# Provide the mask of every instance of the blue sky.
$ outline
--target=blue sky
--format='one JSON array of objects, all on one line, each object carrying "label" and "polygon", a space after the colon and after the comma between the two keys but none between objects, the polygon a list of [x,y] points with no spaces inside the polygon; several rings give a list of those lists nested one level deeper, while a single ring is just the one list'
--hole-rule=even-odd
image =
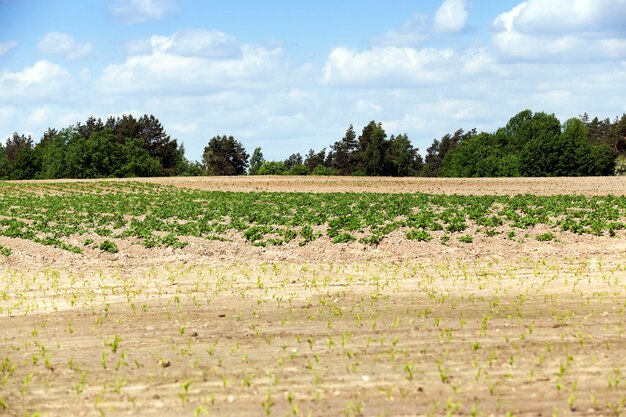
[{"label": "blue sky", "polygon": [[434,139],[459,128],[491,131],[525,108],[553,113],[563,120],[583,113],[612,118],[626,111],[626,0],[466,0],[408,1],[404,0],[291,2],[278,0],[217,2],[193,0],[0,0],[0,138],[5,139],[14,131],[31,134],[36,141],[48,127],[63,128],[92,116],[153,114],[160,119],[171,136],[184,143],[189,158],[199,160],[208,140],[216,134],[232,134],[251,151],[259,145],[268,159],[284,159],[291,153],[323,148],[338,140],[352,122],[358,130],[371,120],[381,121],[389,135],[407,133],[422,154]]}]

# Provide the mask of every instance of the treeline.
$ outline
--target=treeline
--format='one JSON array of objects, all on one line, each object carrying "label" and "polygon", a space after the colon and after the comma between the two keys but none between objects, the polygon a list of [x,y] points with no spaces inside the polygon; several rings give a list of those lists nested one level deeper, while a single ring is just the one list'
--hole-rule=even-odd
[{"label": "treeline", "polygon": [[[593,136],[587,122],[576,118],[569,119],[562,125],[555,116],[544,113],[536,113],[526,110],[511,118],[507,125],[493,133],[480,133],[466,140],[462,140],[452,144],[452,148],[443,157],[439,175],[447,177],[515,177],[520,176],[531,177],[554,176],[596,176],[613,174],[617,157],[623,154],[626,149],[626,114],[614,126],[609,122],[601,124],[609,129],[604,133],[597,132]],[[613,131],[622,136],[612,135]]]},{"label": "treeline", "polygon": [[562,123],[553,115],[525,110],[510,119],[506,125],[492,133],[459,130],[435,140],[422,158],[406,134],[388,136],[381,123],[373,121],[366,125],[358,135],[351,124],[342,137],[327,148],[316,151],[312,149],[304,155],[296,153],[281,161],[266,161],[260,148],[256,148],[250,156],[243,145],[232,136],[214,136],[205,147],[201,163],[186,160],[183,146],[169,136],[159,121],[153,116],[145,115],[138,119],[130,115],[109,118],[105,121],[93,118],[61,130],[49,129],[35,145],[32,138],[15,133],[0,146],[0,179],[34,179],[198,175],[338,175],[460,177],[566,176],[626,175],[626,114],[614,120],[591,118],[586,114]]},{"label": "treeline", "polygon": [[7,179],[103,178],[112,177],[165,176],[186,174],[199,175],[202,171],[199,165],[185,160],[184,148],[168,135],[159,121],[153,116],[145,115],[138,119],[130,115],[126,115],[119,117],[110,117],[104,122],[100,119],[90,118],[84,123],[80,123],[61,130],[48,129],[36,145],[31,137],[15,133],[6,141],[5,145],[0,144],[0,178]]},{"label": "treeline", "polygon": [[439,177],[500,177],[581,176],[626,175],[626,113],[613,121],[595,118],[591,121],[587,114],[568,120],[563,124],[553,115],[525,110],[512,117],[505,127],[497,129],[494,133],[458,130],[433,141],[423,159],[406,135],[391,136],[388,140],[382,125],[373,121],[363,128],[361,135],[357,139],[352,124],[342,139],[331,145],[329,153],[324,149],[318,152],[311,150],[304,158],[297,152],[283,161],[265,161],[260,148],[256,149],[250,161],[250,174],[337,175],[408,176]]},{"label": "treeline", "polygon": [[356,175],[379,176],[416,176],[423,170],[423,161],[416,148],[414,148],[406,134],[393,135],[388,138],[381,124],[373,121],[364,127],[358,138],[351,124],[342,138],[330,146],[328,153],[325,148],[319,151],[310,150],[304,157],[299,153],[293,154],[283,161],[266,161],[260,148],[255,149],[251,159],[249,173],[253,175]]}]

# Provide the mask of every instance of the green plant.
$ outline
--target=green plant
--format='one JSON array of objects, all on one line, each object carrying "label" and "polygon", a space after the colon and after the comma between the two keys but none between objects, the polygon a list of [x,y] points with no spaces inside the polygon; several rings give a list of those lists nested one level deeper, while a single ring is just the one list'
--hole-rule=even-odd
[{"label": "green plant", "polygon": [[12,253],[12,249],[4,246],[1,243],[0,246],[0,254],[1,254],[7,257],[11,255]]},{"label": "green plant", "polygon": [[549,241],[554,240],[555,237],[554,237],[553,233],[549,232],[547,232],[536,236],[536,240],[541,241]]},{"label": "green plant", "polygon": [[411,240],[423,241],[427,242],[431,240],[433,238],[432,237],[427,231],[423,230],[412,230],[406,233],[406,237]]},{"label": "green plant", "polygon": [[460,237],[459,236],[459,241],[463,242],[464,243],[472,243],[473,241],[473,236],[469,235],[464,235]]},{"label": "green plant", "polygon": [[332,243],[346,243],[351,242],[356,240],[356,238],[352,235],[348,233],[342,233],[332,238]]},{"label": "green plant", "polygon": [[269,389],[266,393],[265,399],[261,402],[261,406],[262,406],[265,412],[266,416],[268,416],[271,414],[271,410],[275,403],[272,399],[271,395],[271,391]]},{"label": "green plant", "polygon": [[405,364],[404,369],[407,375],[406,374],[406,378],[410,381],[414,380],[413,379],[414,370],[414,366],[413,362],[410,361]]},{"label": "green plant", "polygon": [[113,340],[109,342],[110,341],[105,342],[105,346],[106,346],[110,347],[111,351],[115,354],[116,354],[119,348],[120,343],[122,339],[117,335],[116,334]]},{"label": "green plant", "polygon": [[97,248],[105,252],[113,254],[118,253],[118,248],[116,244],[115,243],[108,240],[104,240]]},{"label": "green plant", "polygon": [[[24,239],[78,253],[82,250],[67,242],[67,236],[80,236],[90,233],[116,238],[135,237],[147,247],[169,246],[182,249],[187,243],[180,237],[189,236],[213,240],[227,240],[230,233],[239,233],[252,244],[258,246],[281,245],[300,236],[299,244],[304,245],[325,235],[334,243],[347,243],[357,239],[364,244],[378,244],[389,234],[397,230],[404,231],[408,239],[430,241],[432,231],[445,231],[440,242],[447,245],[450,237],[472,226],[483,227],[488,238],[497,234],[491,229],[500,226],[511,240],[517,233],[511,227],[525,229],[539,225],[576,233],[617,235],[618,231],[626,228],[626,197],[534,196],[530,195],[506,196],[441,196],[425,194],[323,193],[239,193],[176,189],[156,185],[117,183],[102,181],[85,186],[79,183],[72,188],[56,182],[43,185],[0,184],[0,213],[0,235]],[[95,247],[114,254],[117,248],[110,239]],[[89,238],[82,243],[91,247],[94,240]],[[149,213],[140,218],[139,213]]]}]

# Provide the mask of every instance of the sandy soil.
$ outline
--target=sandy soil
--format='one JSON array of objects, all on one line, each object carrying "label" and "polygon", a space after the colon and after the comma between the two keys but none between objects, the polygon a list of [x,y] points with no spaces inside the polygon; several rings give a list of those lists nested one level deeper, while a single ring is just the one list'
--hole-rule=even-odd
[{"label": "sandy soil", "polygon": [[[161,178],[117,179],[113,181],[138,181],[198,189],[230,191],[271,191],[294,192],[374,192],[395,193],[414,192],[473,195],[507,195],[526,194],[547,195],[574,194],[590,196],[599,195],[626,195],[626,176],[618,177],[546,178],[479,178],[473,179],[431,178],[321,177],[305,176],[301,177],[287,176],[240,176],[238,177],[183,177]],[[65,180],[62,182],[71,182],[77,180]]]},{"label": "sandy soil", "polygon": [[[470,245],[452,239],[448,245],[408,241],[399,233],[388,236],[376,248],[355,243],[334,245],[321,238],[302,248],[295,243],[279,247],[257,248],[236,237],[229,242],[193,240],[183,249],[146,248],[131,240],[117,240],[120,253],[114,255],[88,250],[82,255],[17,239],[0,238],[0,243],[14,249],[10,258],[0,257],[0,415],[95,416],[109,415],[189,416],[329,416],[516,415],[620,415],[625,408],[626,337],[623,330],[626,293],[626,235],[621,230],[615,238],[561,234],[556,241],[539,242],[534,239],[477,236]],[[560,178],[547,181],[526,180],[528,189],[506,181],[494,193],[521,193],[566,187]],[[203,188],[265,186],[258,183],[238,183],[239,179],[194,178],[187,180]],[[577,190],[615,192],[624,181],[577,179]],[[314,185],[318,191],[343,191],[353,188],[335,182]],[[456,192],[476,183],[442,182],[441,191]],[[367,179],[365,185],[369,191],[382,190],[385,180]],[[281,189],[283,178],[269,178],[272,188]],[[189,185],[180,179],[158,179],[172,185]],[[310,187],[299,178],[293,187]],[[393,182],[395,189],[416,186]]]}]

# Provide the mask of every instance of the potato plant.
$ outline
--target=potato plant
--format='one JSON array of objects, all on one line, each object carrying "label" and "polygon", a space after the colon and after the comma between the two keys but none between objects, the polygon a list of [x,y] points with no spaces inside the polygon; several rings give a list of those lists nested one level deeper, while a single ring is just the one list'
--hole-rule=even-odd
[{"label": "potato plant", "polygon": [[[242,193],[192,190],[138,183],[105,181],[94,183],[0,184],[0,236],[25,239],[79,253],[86,247],[94,246],[105,252],[116,253],[113,239],[134,238],[147,247],[162,247],[185,248],[185,236],[213,240],[227,240],[237,237],[257,246],[282,245],[293,241],[303,246],[323,236],[337,245],[354,241],[376,245],[392,232],[401,231],[409,240],[428,241],[435,236],[439,242],[447,243],[454,234],[460,242],[473,243],[477,234],[487,237],[528,234],[536,227],[548,227],[550,231],[536,232],[536,240],[553,241],[563,232],[614,236],[626,227],[626,196],[587,197],[572,195],[546,196],[521,195],[513,196],[472,196],[420,194],[330,193],[278,193],[266,192]],[[10,247],[0,247],[0,254],[10,256]]]}]

